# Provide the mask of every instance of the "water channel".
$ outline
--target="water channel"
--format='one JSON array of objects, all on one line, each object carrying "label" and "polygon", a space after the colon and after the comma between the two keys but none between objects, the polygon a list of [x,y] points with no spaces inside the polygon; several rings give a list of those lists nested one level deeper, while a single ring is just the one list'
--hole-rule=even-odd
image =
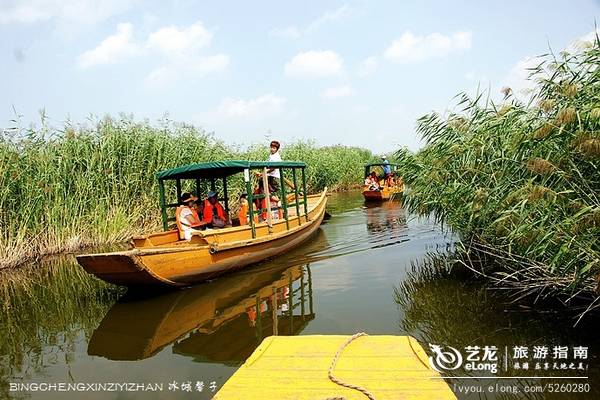
[{"label": "water channel", "polygon": [[[600,388],[597,351],[600,344],[597,328],[584,324],[572,329],[572,318],[509,303],[504,293],[486,288],[485,283],[471,278],[470,274],[445,272],[445,254],[452,250],[455,237],[431,221],[408,214],[397,201],[365,206],[360,193],[343,193],[331,195],[327,208],[331,216],[307,244],[275,259],[195,287],[159,294],[134,296],[87,275],[70,256],[47,261],[2,278],[4,308],[0,322],[0,397],[5,398],[81,398],[83,393],[36,390],[14,390],[18,384],[65,383],[118,383],[163,384],[162,391],[152,393],[124,390],[95,392],[86,386],[85,398],[135,399],[140,398],[211,398],[267,335],[351,334],[362,331],[371,334],[413,335],[429,353],[429,343],[455,347],[464,353],[466,346],[496,346],[500,372],[473,370],[450,371],[447,381],[459,398],[600,398]],[[589,393],[554,394],[523,393],[523,386],[546,383],[547,379],[528,378],[534,376],[568,376],[578,379],[555,379],[551,382],[590,384]],[[568,359],[552,359],[555,346],[568,347]],[[483,390],[500,382],[493,392],[464,394],[459,387]],[[543,359],[533,358],[533,346],[549,348],[549,354]],[[528,357],[513,358],[516,346],[529,348]],[[587,348],[586,358],[573,359],[573,348]],[[528,370],[514,367],[528,361]],[[540,370],[535,369],[535,362],[541,362]],[[508,379],[490,379],[497,375]]]}]

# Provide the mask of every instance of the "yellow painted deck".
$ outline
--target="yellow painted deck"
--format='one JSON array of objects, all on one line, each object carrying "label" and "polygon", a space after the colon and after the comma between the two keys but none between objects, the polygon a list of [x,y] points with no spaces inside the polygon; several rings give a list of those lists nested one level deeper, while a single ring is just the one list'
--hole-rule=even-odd
[{"label": "yellow painted deck", "polygon": [[[322,400],[336,398],[363,400],[367,399],[366,395],[357,390],[341,386],[328,379],[328,370],[339,348],[348,340],[351,336],[321,335],[313,336],[273,336],[266,338],[242,366],[225,384],[213,399],[217,400],[242,399],[298,399]],[[439,373],[429,368],[428,359],[426,353],[415,339],[409,336],[361,336],[352,341],[342,352],[332,375],[344,382],[364,388],[378,400],[387,399],[455,399],[455,396],[443,379],[439,379]]]}]

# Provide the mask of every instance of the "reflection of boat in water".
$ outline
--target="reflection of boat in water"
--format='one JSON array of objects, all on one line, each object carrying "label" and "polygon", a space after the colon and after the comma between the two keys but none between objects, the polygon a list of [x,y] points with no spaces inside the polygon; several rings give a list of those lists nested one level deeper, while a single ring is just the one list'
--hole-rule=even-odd
[{"label": "reflection of boat in water", "polygon": [[[116,360],[137,360],[150,357],[175,341],[172,351],[202,360],[238,364],[244,361],[264,337],[272,335],[296,335],[314,318],[310,265],[306,262],[290,266],[284,259],[282,264],[267,263],[192,288],[142,300],[125,298],[114,305],[94,332],[88,346],[88,353]],[[304,251],[310,254],[327,245],[323,232],[319,229],[316,237]]]},{"label": "reflection of boat in water", "polygon": [[365,210],[367,218],[367,231],[372,236],[377,236],[389,233],[389,238],[392,239],[400,237],[408,228],[405,211],[402,205],[397,202],[373,203],[365,202]]}]

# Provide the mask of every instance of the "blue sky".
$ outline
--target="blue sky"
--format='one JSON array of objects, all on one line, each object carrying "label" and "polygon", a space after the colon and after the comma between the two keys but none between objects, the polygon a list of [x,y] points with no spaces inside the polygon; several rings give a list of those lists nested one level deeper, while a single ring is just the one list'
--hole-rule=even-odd
[{"label": "blue sky", "polygon": [[320,144],[360,145],[384,153],[403,145],[415,150],[421,145],[414,131],[416,118],[431,111],[445,112],[452,104],[452,97],[462,91],[473,92],[479,83],[497,97],[502,86],[510,86],[517,91],[528,87],[523,79],[533,57],[551,49],[558,51],[591,33],[600,13],[600,1],[514,1],[492,2],[440,1],[247,1],[28,0],[0,0],[0,38],[2,89],[0,100],[0,128],[14,127],[15,109],[25,127],[40,121],[39,110],[44,109],[50,125],[60,128],[67,119],[76,124],[87,123],[90,116],[133,114],[136,119],[156,121],[167,114],[172,120],[195,124],[227,142],[244,145],[265,141],[267,135],[285,142],[297,139],[314,139]]}]

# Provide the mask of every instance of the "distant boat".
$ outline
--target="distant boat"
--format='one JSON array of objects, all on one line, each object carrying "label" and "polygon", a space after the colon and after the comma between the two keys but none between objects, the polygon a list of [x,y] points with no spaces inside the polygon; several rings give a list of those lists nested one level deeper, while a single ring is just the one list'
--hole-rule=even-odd
[{"label": "distant boat", "polygon": [[[307,195],[305,171],[306,164],[301,162],[279,162],[239,161],[233,160],[186,165],[157,173],[164,231],[132,238],[132,250],[106,253],[78,255],[77,260],[87,272],[111,283],[130,287],[151,286],[186,286],[213,278],[221,274],[226,273],[283,253],[303,243],[316,231],[324,218],[327,199],[327,188],[315,195]],[[228,178],[237,174],[243,174],[249,208],[247,221],[241,221],[241,225],[219,229],[210,229],[194,232],[190,240],[181,240],[177,226],[170,230],[168,223],[176,220],[168,214],[181,204],[177,203],[167,203],[165,194],[176,191],[177,199],[181,198],[183,185],[195,186],[197,195],[206,187],[215,192],[219,183],[223,196],[219,200],[223,202],[226,215],[229,215],[230,200],[228,190]],[[266,174],[271,167],[279,170],[282,182],[290,181],[283,176],[286,171],[293,180],[292,188],[289,194],[284,183],[277,191],[281,205],[271,207],[271,201],[263,201],[265,208],[254,210],[254,200],[271,198]],[[250,173],[253,170],[260,170],[265,194],[255,194]],[[175,181],[175,187],[164,190],[167,181]],[[258,222],[258,215],[265,217],[263,222]],[[302,186],[298,185],[299,178]]]},{"label": "distant boat", "polygon": [[[365,164],[365,170],[364,179],[367,179],[372,172],[376,172],[379,185],[379,189],[373,190],[365,185],[362,192],[365,201],[381,201],[388,200],[395,195],[403,194],[404,189],[404,185],[401,177],[397,175],[398,169],[398,164],[382,163]],[[389,185],[386,182],[386,177],[383,173],[383,167],[387,165],[390,167],[395,176],[393,184]]]}]

